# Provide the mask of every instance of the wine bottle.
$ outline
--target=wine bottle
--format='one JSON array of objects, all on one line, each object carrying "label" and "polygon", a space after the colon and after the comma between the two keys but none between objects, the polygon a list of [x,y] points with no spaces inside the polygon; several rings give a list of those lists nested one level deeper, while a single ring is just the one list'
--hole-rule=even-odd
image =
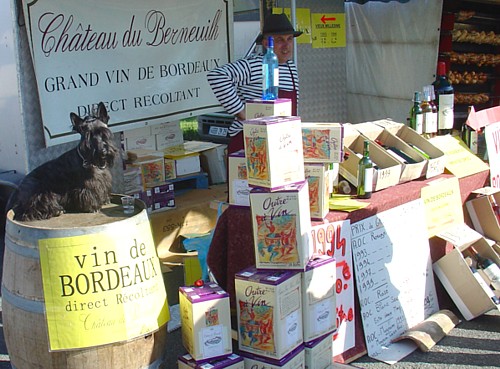
[{"label": "wine bottle", "polygon": [[263,88],[262,97],[263,100],[273,100],[277,99],[278,95],[279,81],[279,68],[278,59],[274,51],[274,41],[272,36],[268,36],[268,43],[266,52],[263,57],[262,62],[262,73],[263,83],[262,90]]},{"label": "wine bottle", "polygon": [[453,128],[454,122],[454,90],[446,75],[446,66],[445,62],[439,62],[438,65],[437,77],[433,84],[438,108],[438,134],[441,135],[450,134]]},{"label": "wine bottle", "polygon": [[426,159],[429,160],[431,159],[430,155],[429,155],[424,151],[417,146],[411,143],[408,143],[410,147],[411,147],[422,156]]},{"label": "wine bottle", "polygon": [[357,198],[367,199],[371,197],[373,185],[373,164],[370,158],[369,149],[369,141],[365,139],[364,144],[363,156],[360,160],[358,165],[357,182]]},{"label": "wine bottle", "polygon": [[488,198],[491,204],[492,208],[493,211],[496,217],[498,223],[500,226],[500,207],[497,203],[495,198],[494,195],[488,195]]},{"label": "wine bottle", "polygon": [[497,290],[500,290],[500,269],[496,263],[490,259],[483,256],[478,253],[476,249],[472,245],[468,249],[471,256],[476,262],[478,268],[482,269],[491,282],[492,287]]},{"label": "wine bottle", "polygon": [[423,115],[422,110],[420,106],[421,102],[420,92],[416,91],[415,93],[414,91],[413,105],[410,110],[409,124],[411,128],[417,132],[419,134],[423,134]]},{"label": "wine bottle", "polygon": [[430,138],[436,136],[438,130],[436,116],[432,109],[430,102],[430,93],[428,89],[424,89],[424,97],[422,101],[421,106],[423,114],[423,119],[424,135],[426,138]]},{"label": "wine bottle", "polygon": [[479,273],[475,267],[471,266],[469,266],[470,269],[474,277],[480,286],[481,288],[496,305],[500,304],[500,300],[495,294],[492,289],[488,286],[486,282]]}]

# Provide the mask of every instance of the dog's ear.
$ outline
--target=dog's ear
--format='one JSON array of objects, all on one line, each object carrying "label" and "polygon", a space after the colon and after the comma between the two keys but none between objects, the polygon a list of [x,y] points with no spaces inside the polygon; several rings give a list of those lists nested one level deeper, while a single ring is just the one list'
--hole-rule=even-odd
[{"label": "dog's ear", "polygon": [[104,123],[107,124],[109,120],[109,116],[107,112],[106,108],[103,102],[98,103],[97,118]]},{"label": "dog's ear", "polygon": [[78,115],[72,112],[70,114],[70,118],[72,123],[73,129],[75,132],[82,133],[81,130],[82,125],[83,121]]}]

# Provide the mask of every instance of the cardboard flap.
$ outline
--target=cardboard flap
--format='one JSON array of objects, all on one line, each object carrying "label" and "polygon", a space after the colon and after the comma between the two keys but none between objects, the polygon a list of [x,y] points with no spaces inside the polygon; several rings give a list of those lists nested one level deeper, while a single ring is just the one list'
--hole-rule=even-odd
[{"label": "cardboard flap", "polygon": [[482,238],[484,237],[479,233],[472,229],[464,223],[462,223],[451,227],[442,232],[437,234],[437,236],[452,244],[453,246],[462,251]]}]

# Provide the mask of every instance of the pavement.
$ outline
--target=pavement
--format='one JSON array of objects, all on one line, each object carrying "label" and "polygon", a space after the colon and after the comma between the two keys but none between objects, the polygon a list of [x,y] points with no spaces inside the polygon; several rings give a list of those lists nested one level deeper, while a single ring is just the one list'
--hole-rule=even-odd
[{"label": "pavement", "polygon": [[[440,307],[452,310],[461,321],[449,334],[442,339],[428,352],[423,352],[418,349],[394,365],[389,365],[370,358],[365,355],[348,364],[354,368],[369,369],[425,369],[429,368],[436,369],[487,369],[500,368],[500,314],[499,310],[493,310],[471,321],[465,321],[456,308],[452,303],[452,306]],[[182,346],[180,328],[168,333],[167,339],[166,356],[162,369],[177,369],[177,357],[185,353],[185,349]],[[0,369],[6,369],[11,367],[3,333],[3,319],[1,315],[1,296],[0,298]],[[0,276],[2,275],[3,265],[4,235],[4,219],[1,219],[0,226]],[[0,196],[0,209],[3,209],[2,199]],[[92,369],[107,369],[105,368],[88,368]]]}]

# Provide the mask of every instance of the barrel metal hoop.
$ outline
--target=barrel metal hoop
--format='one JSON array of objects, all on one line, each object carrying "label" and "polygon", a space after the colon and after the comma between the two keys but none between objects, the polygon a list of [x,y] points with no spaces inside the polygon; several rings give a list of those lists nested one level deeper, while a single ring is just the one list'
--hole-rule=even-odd
[{"label": "barrel metal hoop", "polygon": [[20,246],[11,240],[7,237],[5,237],[5,245],[9,250],[18,255],[29,258],[38,260],[40,257],[38,248],[33,248]]},{"label": "barrel metal hoop", "polygon": [[30,300],[20,297],[12,293],[2,284],[1,290],[2,294],[2,299],[8,303],[27,312],[38,314],[45,314],[45,306],[44,301],[40,301]]}]

